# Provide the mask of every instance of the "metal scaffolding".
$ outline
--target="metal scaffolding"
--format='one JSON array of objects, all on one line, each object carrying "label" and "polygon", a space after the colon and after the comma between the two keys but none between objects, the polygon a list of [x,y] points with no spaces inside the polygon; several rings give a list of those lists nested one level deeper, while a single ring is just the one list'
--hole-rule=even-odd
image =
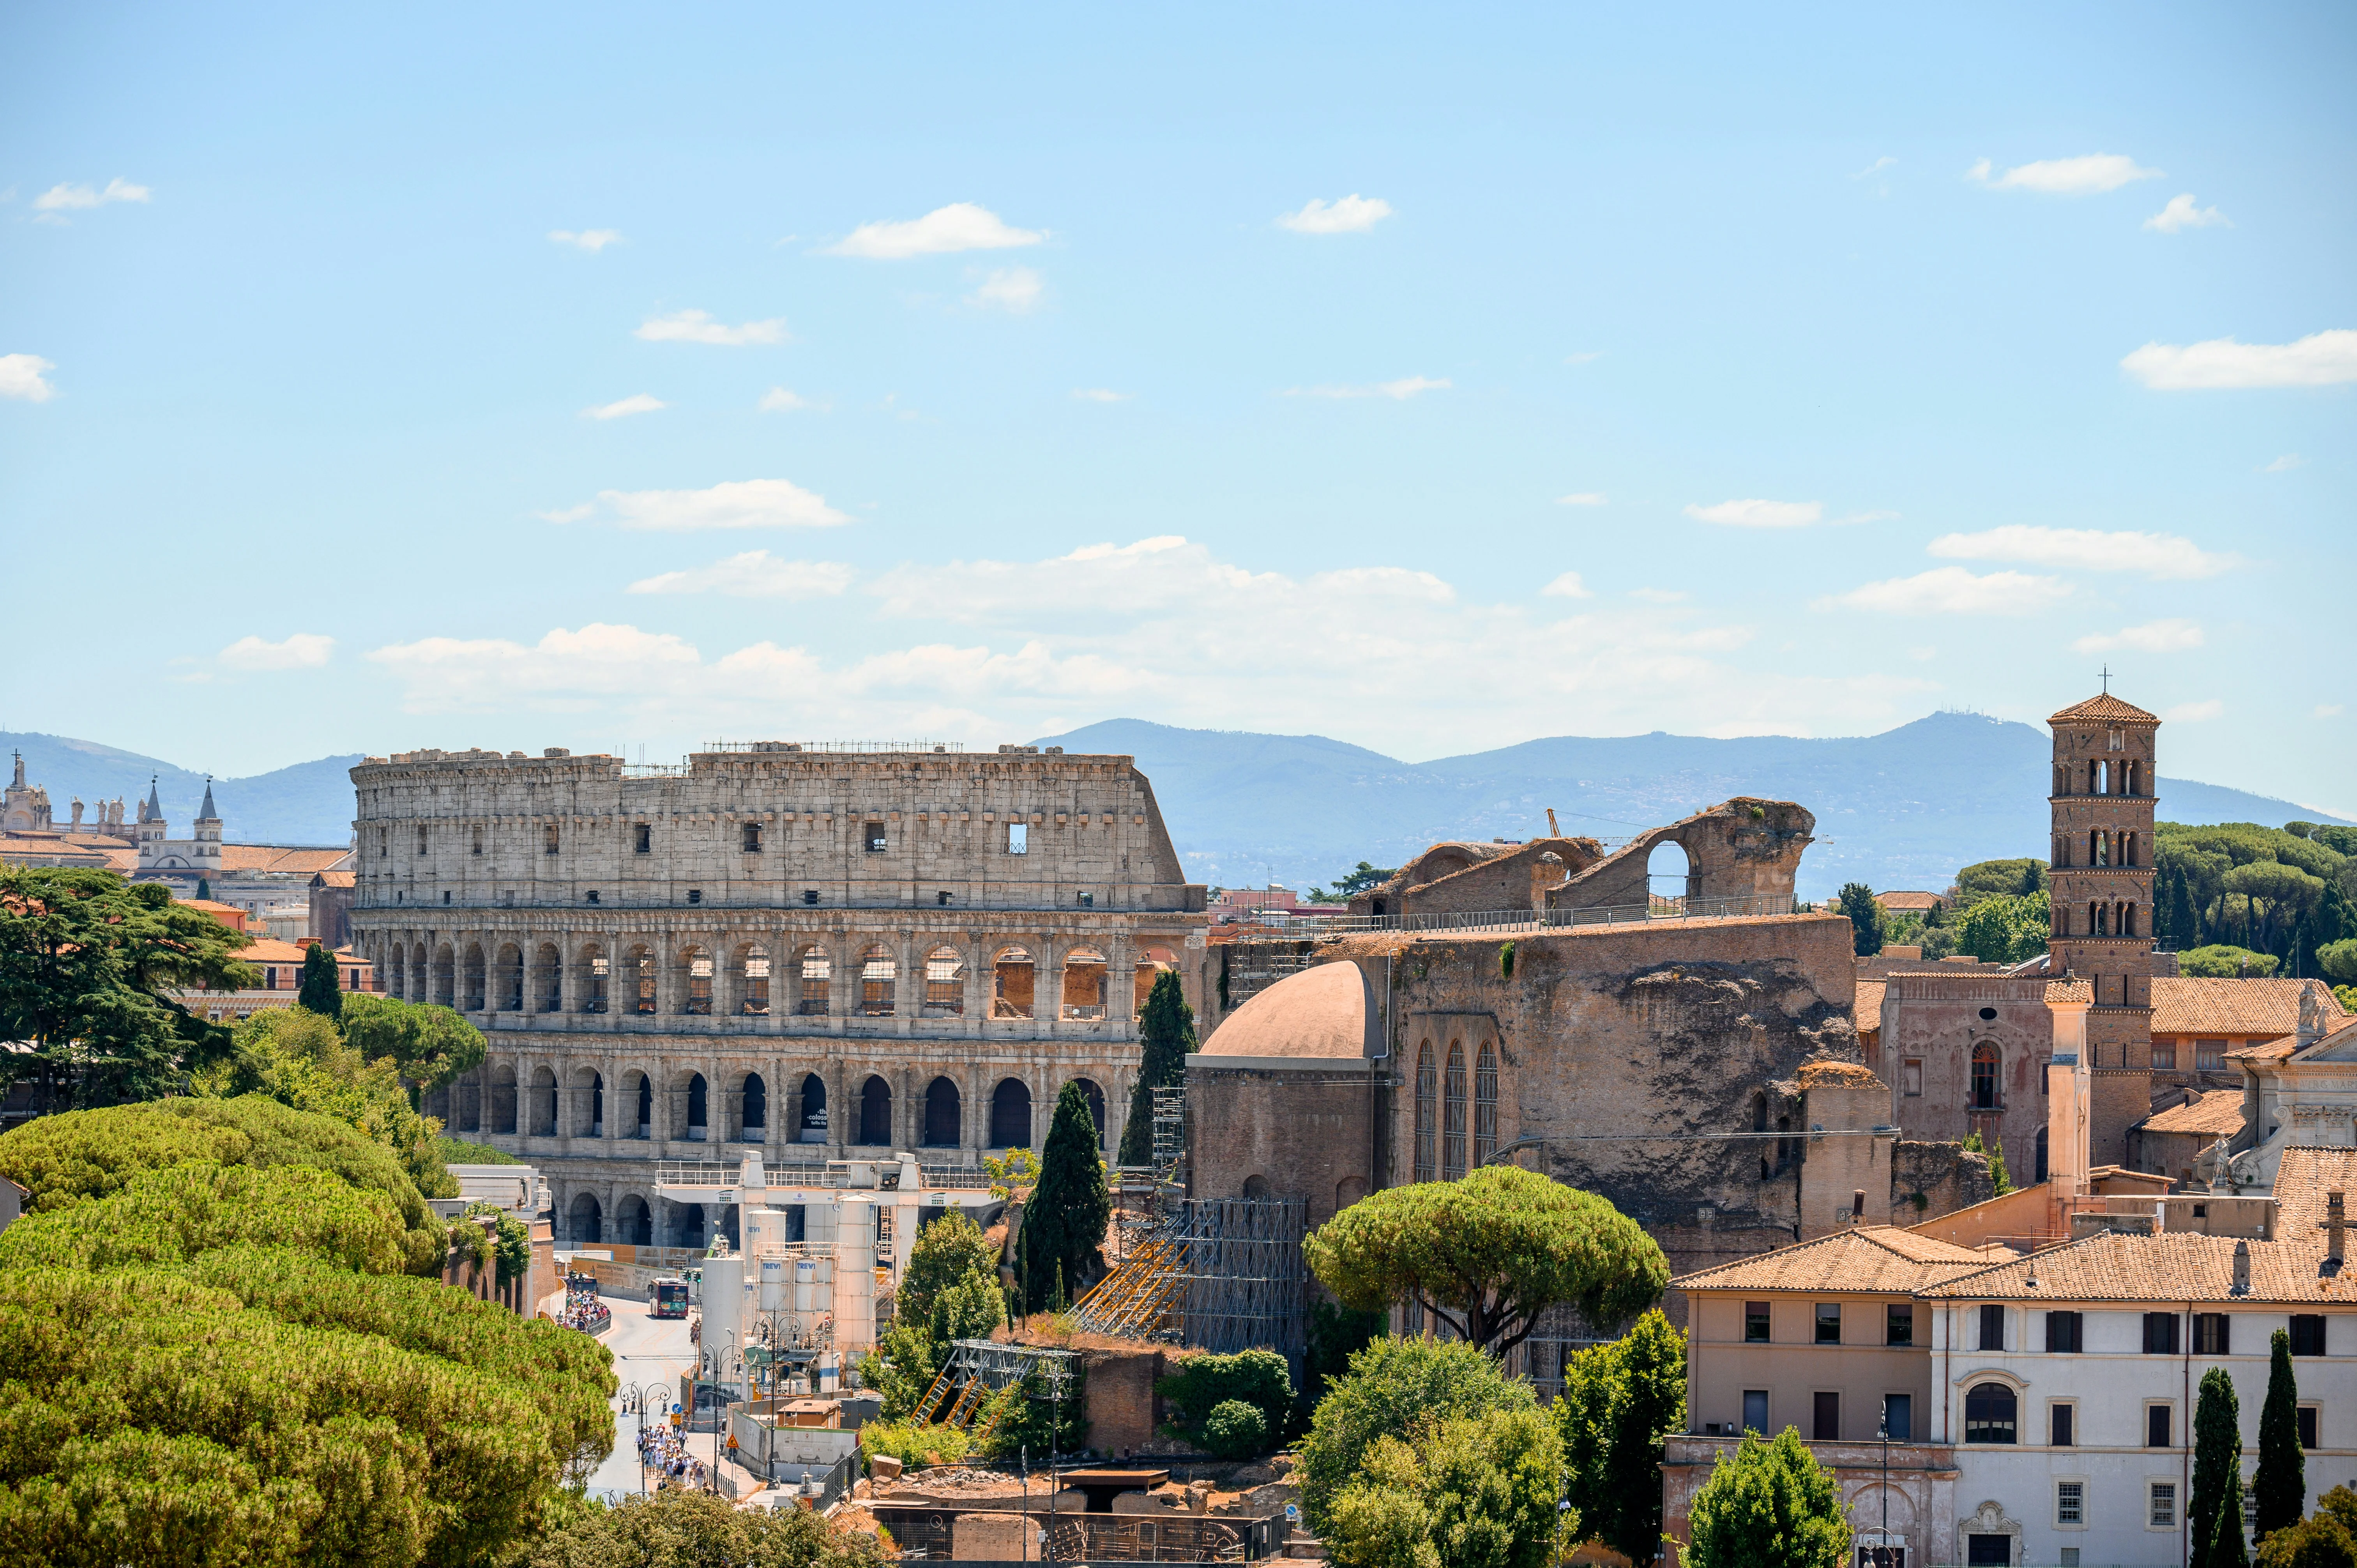
[{"label": "metal scaffolding", "polygon": [[1300,1248],[1306,1222],[1305,1204],[1292,1199],[1179,1199],[1165,1222],[1142,1239],[1124,1262],[1088,1294],[1074,1309],[1074,1326],[1088,1332],[1177,1343],[1223,1352],[1256,1348],[1275,1348],[1297,1363],[1303,1352],[1308,1276]]},{"label": "metal scaffolding", "polygon": [[1067,1393],[1078,1358],[1076,1353],[977,1339],[953,1340],[953,1353],[912,1412],[912,1419],[920,1423],[938,1422],[966,1429],[981,1414],[982,1422],[972,1429],[978,1437],[988,1431],[997,1412],[982,1413],[990,1395],[1019,1382],[1035,1370],[1039,1374],[1042,1389]]}]

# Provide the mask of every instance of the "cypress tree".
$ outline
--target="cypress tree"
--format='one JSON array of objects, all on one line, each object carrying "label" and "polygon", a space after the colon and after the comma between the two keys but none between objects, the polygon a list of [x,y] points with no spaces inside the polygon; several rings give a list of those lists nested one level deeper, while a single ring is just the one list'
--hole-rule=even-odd
[{"label": "cypress tree", "polygon": [[1121,1165],[1148,1165],[1153,1160],[1153,1089],[1176,1086],[1183,1081],[1185,1056],[1195,1048],[1194,1016],[1174,971],[1163,971],[1157,975],[1144,1011],[1140,1029],[1143,1061],[1133,1092],[1117,1157]]},{"label": "cypress tree", "polygon": [[332,1018],[340,1017],[342,1002],[337,962],[324,943],[315,942],[307,949],[299,983],[298,1004],[307,1010]]},{"label": "cypress tree", "polygon": [[196,894],[196,897],[200,900],[210,901],[211,897],[209,882],[209,878],[200,876]]},{"label": "cypress tree", "polygon": [[2199,945],[2201,934],[2190,890],[2188,875],[2180,866],[2175,873],[2171,917],[2172,934],[2180,951]]},{"label": "cypress tree", "polygon": [[2211,1532],[2206,1552],[2200,1559],[2209,1568],[2250,1568],[2250,1560],[2243,1527],[2243,1485],[2238,1473],[2229,1477],[2227,1487]]},{"label": "cypress tree", "polygon": [[2238,1547],[2241,1541],[2239,1471],[2241,1449],[2238,1400],[2231,1379],[2223,1368],[2212,1368],[2201,1379],[2193,1425],[2193,1466],[2189,1517],[2193,1544],[2192,1568],[2212,1568],[2213,1552],[2222,1544],[2220,1509],[2232,1509],[2235,1515],[2230,1533]]},{"label": "cypress tree", "polygon": [[2255,1537],[2261,1543],[2276,1530],[2298,1522],[2306,1499],[2304,1460],[2298,1432],[2298,1390],[2286,1330],[2276,1329],[2272,1336],[2269,1380],[2258,1427],[2258,1465],[2254,1477]]},{"label": "cypress tree", "polygon": [[1040,1175],[1026,1203],[1020,1242],[1027,1310],[1039,1310],[1064,1294],[1066,1281],[1079,1281],[1096,1258],[1111,1217],[1111,1206],[1096,1128],[1085,1097],[1076,1082],[1067,1082],[1060,1096],[1045,1146]]},{"label": "cypress tree", "polygon": [[1838,894],[1839,911],[1851,919],[1854,927],[1854,951],[1858,956],[1870,956],[1880,952],[1884,942],[1884,923],[1883,913],[1870,888],[1864,884],[1851,883],[1843,886]]}]

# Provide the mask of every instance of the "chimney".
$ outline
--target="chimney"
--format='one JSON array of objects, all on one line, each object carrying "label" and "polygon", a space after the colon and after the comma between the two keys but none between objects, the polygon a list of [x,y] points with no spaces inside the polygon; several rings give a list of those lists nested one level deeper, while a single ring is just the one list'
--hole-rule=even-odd
[{"label": "chimney", "polygon": [[2250,1288],[2251,1256],[2247,1240],[2237,1240],[2233,1256],[2232,1294],[2238,1296],[2248,1295]]},{"label": "chimney", "polygon": [[2338,1275],[2343,1261],[2346,1217],[2343,1189],[2336,1188],[2328,1190],[2325,1226],[2327,1236],[2327,1251],[2320,1272],[2327,1275]]}]

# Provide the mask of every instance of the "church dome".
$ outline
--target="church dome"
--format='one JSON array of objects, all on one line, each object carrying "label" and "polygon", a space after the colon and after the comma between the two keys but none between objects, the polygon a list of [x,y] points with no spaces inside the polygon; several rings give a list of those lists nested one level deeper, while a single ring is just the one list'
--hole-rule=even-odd
[{"label": "church dome", "polygon": [[1286,977],[1251,998],[1214,1031],[1199,1054],[1209,1057],[1370,1059],[1383,1054],[1382,1022],[1374,990],[1357,963],[1342,960],[1322,963]]}]

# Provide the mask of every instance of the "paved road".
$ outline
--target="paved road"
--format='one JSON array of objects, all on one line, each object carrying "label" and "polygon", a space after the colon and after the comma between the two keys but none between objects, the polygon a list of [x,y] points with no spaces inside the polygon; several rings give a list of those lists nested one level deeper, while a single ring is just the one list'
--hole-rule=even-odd
[{"label": "paved road", "polygon": [[[613,1312],[612,1326],[603,1337],[614,1357],[614,1371],[624,1391],[636,1385],[648,1389],[649,1409],[664,1410],[676,1399],[680,1375],[694,1364],[685,1320],[651,1318],[644,1303],[616,1297],[607,1301]],[[630,1493],[642,1489],[637,1458],[638,1424],[634,1416],[617,1414],[615,1450],[588,1483],[591,1492]],[[628,1401],[619,1394],[613,1402],[618,1412]]]}]

